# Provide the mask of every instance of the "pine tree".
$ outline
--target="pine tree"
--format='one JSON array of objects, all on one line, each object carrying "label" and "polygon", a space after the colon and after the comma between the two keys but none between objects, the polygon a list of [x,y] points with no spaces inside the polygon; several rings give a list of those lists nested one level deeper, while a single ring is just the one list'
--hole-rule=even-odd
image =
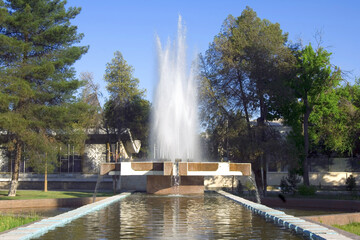
[{"label": "pine tree", "polygon": [[9,196],[15,196],[18,182],[20,161],[22,157],[23,149],[26,148],[26,154],[40,167],[50,159],[54,159],[57,145],[62,141],[78,136],[84,136],[81,132],[81,125],[85,123],[88,109],[86,104],[78,101],[74,96],[77,90],[81,86],[81,82],[75,79],[75,73],[72,64],[82,56],[89,47],[73,46],[75,43],[79,43],[83,36],[77,33],[77,27],[70,24],[70,20],[75,18],[80,13],[80,8],[65,8],[66,1],[58,0],[12,0],[4,1],[0,0],[0,130],[9,136],[7,144],[9,150],[15,152],[15,166],[13,170]]},{"label": "pine tree", "polygon": [[148,143],[147,145],[149,130],[150,106],[150,102],[144,99],[145,90],[139,88],[139,80],[133,76],[134,68],[127,63],[120,51],[116,51],[113,58],[110,63],[107,64],[104,78],[107,83],[107,89],[110,95],[110,99],[105,103],[104,110],[105,125],[108,131],[116,132],[118,140],[125,142],[129,138],[125,130],[130,129],[132,136],[136,139],[142,142],[141,153],[136,157],[146,157],[148,150]]}]

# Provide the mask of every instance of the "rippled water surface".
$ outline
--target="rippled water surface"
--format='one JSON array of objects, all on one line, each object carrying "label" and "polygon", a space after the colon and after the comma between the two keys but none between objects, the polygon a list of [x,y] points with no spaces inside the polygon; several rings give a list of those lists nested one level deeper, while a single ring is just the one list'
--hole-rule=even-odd
[{"label": "rippled water surface", "polygon": [[100,210],[87,215],[44,235],[40,239],[148,239],[303,239],[294,233],[270,222],[255,214],[238,204],[215,193],[206,194],[202,196],[161,196],[136,193],[120,201]]}]

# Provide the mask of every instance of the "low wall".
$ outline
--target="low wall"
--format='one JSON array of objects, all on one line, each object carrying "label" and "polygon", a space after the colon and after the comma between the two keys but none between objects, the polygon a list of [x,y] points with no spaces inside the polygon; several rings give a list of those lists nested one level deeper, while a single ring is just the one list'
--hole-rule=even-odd
[{"label": "low wall", "polygon": [[[345,186],[346,180],[350,175],[351,175],[355,176],[356,182],[360,182],[360,172],[310,172],[309,175],[310,184],[312,185],[319,186],[333,186],[337,187],[341,186]],[[268,172],[267,175],[267,181],[269,186],[279,186],[282,177],[286,177],[287,176],[287,172]]]}]

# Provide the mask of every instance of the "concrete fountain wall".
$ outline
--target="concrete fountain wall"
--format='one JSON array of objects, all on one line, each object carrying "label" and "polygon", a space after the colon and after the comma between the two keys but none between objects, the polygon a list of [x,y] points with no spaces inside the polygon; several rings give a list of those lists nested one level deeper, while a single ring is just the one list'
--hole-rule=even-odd
[{"label": "concrete fountain wall", "polygon": [[[199,163],[193,162],[179,162],[177,168],[179,173],[174,173],[174,162],[122,162],[120,163],[105,163],[100,166],[100,175],[107,175],[134,176],[145,175],[147,179],[146,184],[146,189],[147,193],[156,194],[204,194],[204,176],[251,176],[251,163],[235,163],[213,162],[203,162]],[[178,176],[179,178],[178,184],[174,184],[174,177]]]}]

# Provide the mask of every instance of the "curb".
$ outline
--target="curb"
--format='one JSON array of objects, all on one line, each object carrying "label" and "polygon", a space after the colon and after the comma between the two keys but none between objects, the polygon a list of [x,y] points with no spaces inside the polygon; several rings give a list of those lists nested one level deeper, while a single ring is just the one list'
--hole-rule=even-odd
[{"label": "curb", "polygon": [[293,230],[302,235],[308,238],[316,240],[350,240],[350,238],[340,234],[335,231],[315,223],[290,215],[288,215],[281,211],[273,209],[264,205],[253,202],[237,196],[231,194],[221,190],[215,192],[223,196],[232,200],[242,205],[255,213],[260,215],[267,219],[271,220],[276,224],[281,225],[289,229]]},{"label": "curb", "polygon": [[41,220],[29,225],[25,227],[20,227],[0,235],[0,239],[9,240],[27,240],[33,238],[38,237],[57,227],[63,226],[64,225],[91,212],[98,210],[105,207],[130,195],[131,195],[131,192],[125,192],[120,194],[104,199],[94,203],[88,204],[71,211],[52,217]]}]

